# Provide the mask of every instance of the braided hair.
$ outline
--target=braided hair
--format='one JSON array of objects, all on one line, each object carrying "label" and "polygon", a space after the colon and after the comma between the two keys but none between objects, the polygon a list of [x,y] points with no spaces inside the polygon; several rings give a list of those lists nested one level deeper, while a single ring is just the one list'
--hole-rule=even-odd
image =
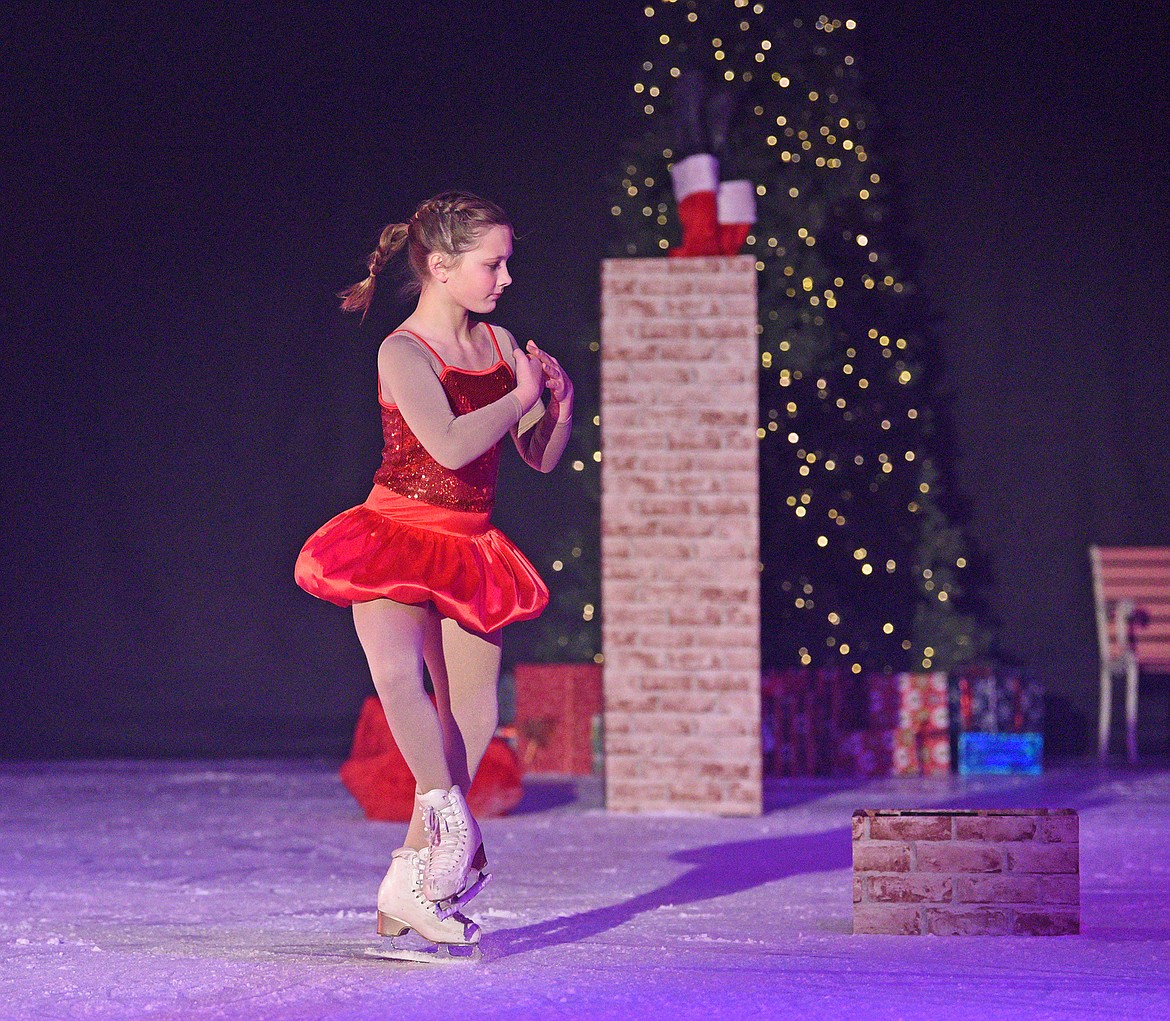
[{"label": "braided hair", "polygon": [[496,204],[466,192],[448,191],[421,202],[407,223],[388,224],[381,233],[377,246],[368,259],[368,277],[340,292],[342,310],[360,311],[364,317],[373,299],[377,277],[391,260],[405,247],[410,274],[404,293],[410,296],[417,295],[429,277],[428,257],[436,251],[454,261],[474,246],[483,232],[493,226],[512,227],[507,214]]}]

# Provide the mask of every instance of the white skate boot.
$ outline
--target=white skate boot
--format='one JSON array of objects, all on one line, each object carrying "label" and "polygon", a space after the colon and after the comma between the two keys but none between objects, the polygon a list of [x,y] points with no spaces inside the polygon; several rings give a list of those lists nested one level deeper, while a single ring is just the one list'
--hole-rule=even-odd
[{"label": "white skate boot", "polygon": [[435,902],[439,918],[447,918],[459,906],[478,894],[491,877],[486,868],[487,861],[479,828],[469,811],[460,788],[456,785],[448,790],[436,789],[417,796],[430,846],[430,854],[426,864],[423,886],[424,896]]},{"label": "white skate boot", "polygon": [[[423,876],[430,849],[426,848],[421,852],[404,847],[393,852],[391,865],[379,888],[377,900],[377,930],[379,935],[390,938],[390,946],[370,951],[375,956],[401,960],[429,962],[451,959],[479,959],[480,927],[461,914],[453,912],[451,917],[440,918],[434,903],[423,895]],[[410,931],[432,944],[431,948],[417,948],[406,946],[402,938]]]}]

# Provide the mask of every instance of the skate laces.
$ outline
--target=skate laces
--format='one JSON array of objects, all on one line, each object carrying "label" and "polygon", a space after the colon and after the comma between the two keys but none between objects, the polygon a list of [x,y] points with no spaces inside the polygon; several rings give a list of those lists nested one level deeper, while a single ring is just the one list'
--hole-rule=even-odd
[{"label": "skate laces", "polygon": [[430,840],[430,861],[441,870],[446,870],[460,867],[469,835],[468,828],[456,802],[452,799],[443,807],[426,806],[424,821]]},{"label": "skate laces", "polygon": [[430,806],[423,807],[423,820],[425,829],[431,846],[436,846],[438,842],[439,816],[436,810]]},{"label": "skate laces", "polygon": [[423,893],[423,885],[426,863],[429,857],[430,848],[428,847],[420,850],[412,859],[412,892],[417,902],[429,908],[433,907],[432,903],[426,899]]}]

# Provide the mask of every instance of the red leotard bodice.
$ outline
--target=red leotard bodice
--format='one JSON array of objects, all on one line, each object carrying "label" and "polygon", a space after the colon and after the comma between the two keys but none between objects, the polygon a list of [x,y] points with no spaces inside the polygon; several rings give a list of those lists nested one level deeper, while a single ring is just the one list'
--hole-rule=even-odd
[{"label": "red leotard bodice", "polygon": [[[383,402],[379,388],[384,444],[382,462],[374,477],[374,481],[403,496],[448,509],[489,513],[493,507],[501,442],[459,469],[448,469],[434,460],[408,426],[397,407]],[[496,351],[498,361],[487,370],[473,371],[447,365],[426,341],[410,331],[403,330],[428,349],[441,365],[439,379],[452,411],[456,416],[466,414],[496,401],[515,388],[515,378],[503,355],[491,326],[485,323]]]}]

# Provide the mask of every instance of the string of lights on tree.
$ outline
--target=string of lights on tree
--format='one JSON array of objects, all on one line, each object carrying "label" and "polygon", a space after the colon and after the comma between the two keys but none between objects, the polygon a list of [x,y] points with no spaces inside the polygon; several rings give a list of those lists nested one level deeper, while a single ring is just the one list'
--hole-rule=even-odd
[{"label": "string of lights on tree", "polygon": [[[540,568],[550,582],[550,604],[541,617],[539,632],[524,653],[529,661],[582,662],[602,663],[600,577],[600,464],[601,460],[600,417],[592,380],[575,378],[574,423],[570,445],[561,462],[562,482],[579,523],[558,535],[551,551],[540,560]],[[596,335],[579,339],[586,361],[596,361],[601,346]]]},{"label": "string of lights on tree", "polygon": [[[544,615],[550,623],[540,648],[534,649],[532,658],[568,662],[603,662],[601,647],[599,529],[600,482],[600,416],[589,397],[578,390],[575,400],[574,431],[571,449],[566,454],[577,499],[590,510],[587,522],[561,536],[561,548],[555,551],[546,566],[553,572],[550,606]],[[592,350],[597,351],[597,341],[591,341]]]},{"label": "string of lights on tree", "polygon": [[887,184],[868,141],[873,112],[861,93],[855,22],[776,0],[654,0],[641,11],[648,32],[645,58],[631,85],[640,132],[621,168],[612,208],[619,256],[662,256],[680,241],[669,172],[677,144],[670,103],[682,74],[697,71],[737,100],[726,152],[720,153],[723,179],[747,178],[755,184],[758,217],[744,251],[755,256],[759,277],[762,644],[767,665],[845,666],[848,670],[949,668],[984,651],[987,632],[961,608],[969,557],[962,532],[950,522],[944,504],[931,401],[929,340],[915,325],[922,314],[911,282],[892,256]]}]

